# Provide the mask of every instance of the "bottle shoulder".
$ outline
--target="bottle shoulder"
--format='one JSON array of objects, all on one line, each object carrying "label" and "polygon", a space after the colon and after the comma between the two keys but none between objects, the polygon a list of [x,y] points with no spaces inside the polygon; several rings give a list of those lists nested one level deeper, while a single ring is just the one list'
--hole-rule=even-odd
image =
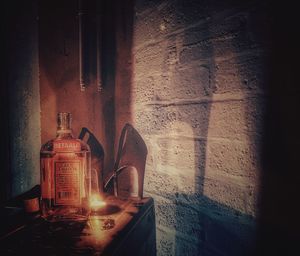
[{"label": "bottle shoulder", "polygon": [[41,152],[46,151],[53,151],[53,145],[54,139],[47,141],[46,143],[41,146]]},{"label": "bottle shoulder", "polygon": [[50,140],[41,146],[41,152],[55,152],[66,151],[66,149],[69,149],[71,151],[75,150],[76,151],[90,151],[90,149],[89,145],[85,142],[79,139],[75,138],[56,138],[51,140]]}]

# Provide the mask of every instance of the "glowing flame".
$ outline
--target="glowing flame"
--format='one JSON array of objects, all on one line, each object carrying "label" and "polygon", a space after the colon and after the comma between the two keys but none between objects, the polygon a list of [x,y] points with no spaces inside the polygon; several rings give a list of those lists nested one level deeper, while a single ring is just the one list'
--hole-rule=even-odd
[{"label": "glowing flame", "polygon": [[91,235],[90,239],[96,238],[96,241],[101,241],[105,239],[105,233],[104,233],[102,228],[103,224],[103,221],[97,216],[91,216],[89,219],[89,225],[92,237]]},{"label": "glowing flame", "polygon": [[93,210],[98,210],[104,207],[105,205],[106,207],[106,202],[102,200],[100,196],[98,195],[92,195],[90,199],[90,206],[92,209]]}]

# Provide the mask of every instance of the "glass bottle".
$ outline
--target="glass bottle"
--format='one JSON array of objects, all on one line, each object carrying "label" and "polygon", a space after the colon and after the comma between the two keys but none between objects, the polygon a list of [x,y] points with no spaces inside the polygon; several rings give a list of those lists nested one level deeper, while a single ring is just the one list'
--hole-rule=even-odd
[{"label": "glass bottle", "polygon": [[82,140],[74,138],[72,134],[71,123],[71,114],[62,112],[57,115],[57,134],[56,138],[51,140],[42,146],[40,153],[41,187],[41,208],[43,217],[50,221],[56,221],[74,219],[78,220],[85,219],[89,213],[89,201],[91,190],[91,155],[89,146]]}]

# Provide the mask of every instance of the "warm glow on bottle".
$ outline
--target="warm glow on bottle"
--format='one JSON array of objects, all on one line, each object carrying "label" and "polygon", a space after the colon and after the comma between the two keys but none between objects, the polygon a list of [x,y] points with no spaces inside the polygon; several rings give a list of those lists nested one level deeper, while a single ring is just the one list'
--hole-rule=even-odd
[{"label": "warm glow on bottle", "polygon": [[89,205],[91,186],[91,152],[89,146],[83,141],[74,137],[72,133],[71,124],[71,113],[62,112],[58,113],[57,124],[57,136],[42,146],[40,154],[41,166],[41,202],[42,216],[49,221],[57,221],[73,219],[76,220],[83,220],[87,219],[90,212]]}]

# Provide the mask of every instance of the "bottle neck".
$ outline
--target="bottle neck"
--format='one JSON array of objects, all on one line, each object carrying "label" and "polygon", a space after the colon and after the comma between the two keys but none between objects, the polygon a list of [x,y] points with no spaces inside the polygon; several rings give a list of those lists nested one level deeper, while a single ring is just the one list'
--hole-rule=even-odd
[{"label": "bottle neck", "polygon": [[71,126],[71,114],[66,112],[59,112],[57,118],[57,138],[73,138]]},{"label": "bottle neck", "polygon": [[56,133],[57,136],[55,137],[62,139],[66,139],[73,138],[72,130],[70,129],[58,129]]}]

